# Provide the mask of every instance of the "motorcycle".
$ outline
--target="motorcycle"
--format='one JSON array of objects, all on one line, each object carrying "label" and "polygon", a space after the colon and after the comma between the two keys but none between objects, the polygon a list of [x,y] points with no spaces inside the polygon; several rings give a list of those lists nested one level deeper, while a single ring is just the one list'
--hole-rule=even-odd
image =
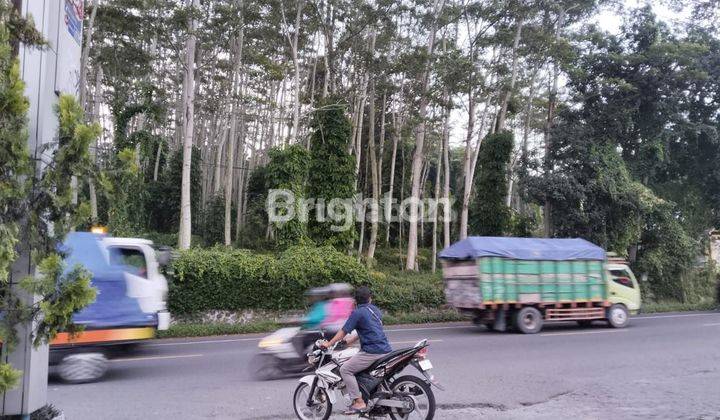
[{"label": "motorcycle", "polygon": [[[435,412],[435,398],[431,386],[443,389],[431,373],[433,365],[427,357],[428,343],[425,338],[414,346],[394,351],[379,359],[366,369],[355,375],[367,407],[362,416],[371,417],[387,416],[395,420],[416,418],[426,420],[431,420]],[[360,350],[356,348],[343,348],[342,341],[327,349],[321,349],[319,340],[308,355],[308,363],[316,373],[302,377],[294,393],[293,403],[296,416],[301,420],[317,419],[326,420],[332,415],[333,406],[340,399],[348,406],[351,402],[339,372],[340,367]],[[414,366],[425,378],[412,375],[399,376],[408,365]]]},{"label": "motorcycle", "polygon": [[278,330],[260,341],[258,345],[261,352],[254,357],[249,365],[250,373],[255,380],[269,380],[300,373],[306,370],[307,366],[306,352],[315,341],[323,336],[321,331],[303,330],[299,327],[286,327]]}]

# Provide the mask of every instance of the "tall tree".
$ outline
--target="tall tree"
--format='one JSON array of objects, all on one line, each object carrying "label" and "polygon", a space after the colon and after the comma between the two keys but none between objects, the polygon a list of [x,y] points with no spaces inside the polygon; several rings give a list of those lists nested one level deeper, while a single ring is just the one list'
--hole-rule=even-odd
[{"label": "tall tree", "polygon": [[191,212],[191,171],[195,115],[195,62],[197,35],[197,19],[196,14],[200,4],[200,0],[188,0],[188,32],[185,50],[185,62],[183,92],[183,159],[181,188],[180,221],[178,244],[179,249],[188,249],[191,244],[192,217]]}]

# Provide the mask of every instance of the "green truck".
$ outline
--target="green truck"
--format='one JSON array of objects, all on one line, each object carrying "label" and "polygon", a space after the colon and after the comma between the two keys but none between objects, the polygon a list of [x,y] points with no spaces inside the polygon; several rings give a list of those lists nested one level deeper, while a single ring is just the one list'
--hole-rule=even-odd
[{"label": "green truck", "polygon": [[638,312],[641,304],[640,287],[628,263],[616,258],[609,258],[602,248],[582,239],[514,238],[502,237],[470,237],[452,245],[441,252],[446,301],[476,323],[501,332],[512,327],[523,333],[538,333],[545,322],[562,321],[573,321],[586,326],[597,320],[604,320],[617,329],[628,325],[629,316]]}]

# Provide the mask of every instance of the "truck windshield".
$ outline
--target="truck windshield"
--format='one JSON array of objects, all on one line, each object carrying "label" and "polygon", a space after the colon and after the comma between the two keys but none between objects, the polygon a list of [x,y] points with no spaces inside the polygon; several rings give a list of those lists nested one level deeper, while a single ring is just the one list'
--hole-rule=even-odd
[{"label": "truck windshield", "polygon": [[147,278],[147,265],[145,257],[141,250],[133,248],[111,247],[110,250],[110,261],[112,265],[121,265],[129,272],[138,276]]},{"label": "truck windshield", "polygon": [[623,286],[631,288],[635,288],[631,278],[629,273],[624,270],[610,270],[612,277],[614,282]]}]

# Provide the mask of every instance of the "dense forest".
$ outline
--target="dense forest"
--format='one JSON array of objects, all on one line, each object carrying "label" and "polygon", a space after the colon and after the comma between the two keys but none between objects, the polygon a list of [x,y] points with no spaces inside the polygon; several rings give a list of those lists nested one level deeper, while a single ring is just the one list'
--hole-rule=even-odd
[{"label": "dense forest", "polygon": [[[720,39],[716,25],[718,9],[713,1],[666,2],[655,5],[678,13],[672,23],[657,19],[652,6],[633,7],[603,0],[520,1],[412,0],[408,1],[324,0],[87,0],[79,96],[89,121],[98,122],[104,130],[90,150],[95,169],[80,185],[79,194],[91,207],[89,224],[104,224],[116,235],[141,235],[180,247],[221,245],[270,250],[296,243],[330,244],[373,265],[379,250],[396,250],[404,270],[435,269],[437,250],[469,235],[583,237],[625,257],[648,278],[650,297],[686,300],[707,292],[708,274],[696,264],[720,215]],[[350,230],[335,231],[311,209],[309,219],[270,224],[265,207],[269,189],[285,188],[299,197],[331,199],[359,196],[386,203],[435,199],[452,206],[409,205],[407,218],[362,217],[367,213],[395,214],[403,209],[366,205]],[[620,30],[608,33],[597,24],[600,14],[620,15]],[[421,253],[429,252],[428,265],[418,262]]]}]

